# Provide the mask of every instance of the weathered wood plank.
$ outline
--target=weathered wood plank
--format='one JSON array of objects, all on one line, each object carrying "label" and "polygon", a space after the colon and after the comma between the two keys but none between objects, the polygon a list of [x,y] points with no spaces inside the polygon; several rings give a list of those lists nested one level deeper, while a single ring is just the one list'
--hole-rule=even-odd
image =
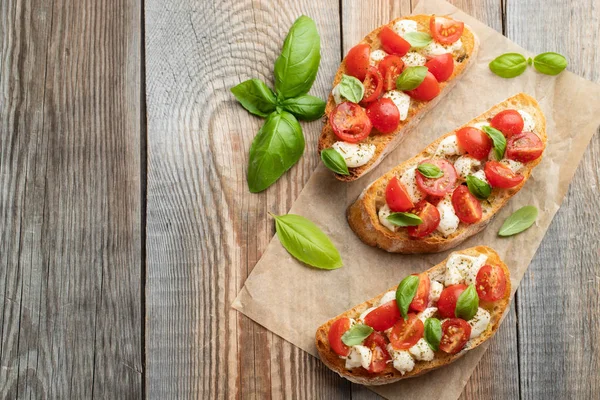
[{"label": "weathered wood plank", "polygon": [[[598,293],[600,286],[600,266],[598,262],[600,237],[598,209],[600,205],[599,180],[600,135],[595,135],[576,173],[566,199],[556,216],[536,256],[522,282],[517,301],[518,325],[521,383],[521,394],[523,399],[556,398],[596,399],[600,390],[600,354],[597,347],[600,342],[600,301]],[[600,73],[597,67],[600,57],[598,46],[600,35],[597,28],[600,21],[600,1],[553,3],[551,7],[541,5],[536,1],[511,1],[507,1],[507,37],[534,52],[556,51],[568,57],[570,70],[591,80],[600,81]],[[526,14],[536,18],[523,18]]]},{"label": "weathered wood plank", "polygon": [[303,124],[307,144],[305,155],[277,184],[260,194],[249,194],[246,182],[247,149],[263,121],[251,116],[236,103],[228,89],[241,81],[255,76],[272,85],[272,69],[286,33],[295,19],[303,13],[315,19],[321,36],[322,50],[321,68],[311,93],[322,97],[326,95],[340,60],[339,5],[336,0],[316,3],[306,0],[282,3],[274,1],[181,1],[176,4],[155,0],[148,0],[145,5],[149,155],[147,249],[147,389],[150,398],[343,398],[349,396],[350,384],[341,381],[321,363],[231,309],[230,304],[275,232],[268,212],[282,214],[288,210],[317,163],[316,142],[321,126],[319,122]]},{"label": "weathered wood plank", "polygon": [[140,214],[140,30],[141,12],[138,1],[87,1],[57,0],[53,2],[9,0],[0,4],[2,49],[0,83],[0,398],[137,398],[142,393]]}]

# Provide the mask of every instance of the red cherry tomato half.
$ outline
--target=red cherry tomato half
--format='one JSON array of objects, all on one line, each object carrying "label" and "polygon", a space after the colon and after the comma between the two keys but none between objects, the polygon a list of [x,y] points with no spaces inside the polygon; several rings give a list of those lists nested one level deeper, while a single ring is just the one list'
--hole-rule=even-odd
[{"label": "red cherry tomato half", "polygon": [[446,320],[442,324],[442,337],[438,348],[448,354],[455,354],[464,348],[471,335],[471,327],[465,320],[458,318],[454,318]]},{"label": "red cherry tomato half", "polygon": [[453,164],[444,159],[428,159],[421,162],[420,164],[428,163],[437,166],[442,171],[443,175],[439,178],[428,178],[424,176],[417,170],[416,173],[416,180],[418,188],[430,196],[441,197],[453,190],[457,180],[457,174]]},{"label": "red cherry tomato half", "polygon": [[512,109],[508,109],[500,112],[494,116],[490,124],[494,128],[502,132],[505,137],[509,138],[514,135],[522,132],[524,126],[524,122],[522,117],[517,111]]},{"label": "red cherry tomato half", "polygon": [[395,175],[388,183],[386,190],[386,202],[392,212],[404,212],[408,211],[414,207],[414,206],[406,190],[402,184],[401,184]]},{"label": "red cherry tomato half", "polygon": [[458,21],[445,17],[438,17],[433,15],[430,20],[430,30],[435,41],[445,45],[451,44],[457,41],[462,35],[464,28],[464,22]]},{"label": "red cherry tomato half", "polygon": [[473,127],[464,127],[456,132],[458,145],[474,158],[481,160],[486,159],[488,156],[493,144],[492,140],[481,130]]},{"label": "red cherry tomato half", "polygon": [[438,303],[438,311],[440,315],[444,318],[454,318],[456,305],[458,298],[463,291],[467,289],[467,285],[462,284],[458,284],[445,287],[442,291],[439,298]]},{"label": "red cherry tomato half", "polygon": [[341,356],[347,356],[350,352],[350,348],[343,343],[341,338],[344,333],[350,329],[350,318],[340,318],[332,324],[328,333],[328,339],[331,349],[337,354]]},{"label": "red cherry tomato half", "polygon": [[413,313],[409,313],[406,321],[402,318],[394,325],[389,335],[390,342],[395,349],[400,350],[404,350],[408,349],[414,345],[423,337],[424,329],[424,323]]},{"label": "red cherry tomato half", "polygon": [[396,81],[398,77],[401,73],[404,67],[404,63],[400,57],[395,55],[388,55],[378,64],[378,68],[383,78],[383,90],[388,91],[396,89]]},{"label": "red cherry tomato half", "polygon": [[410,237],[417,238],[424,237],[432,233],[439,226],[440,218],[439,210],[429,202],[423,200],[417,204],[413,210],[413,213],[420,217],[423,221],[420,225],[407,227],[407,231]]},{"label": "red cherry tomato half", "polygon": [[390,28],[388,26],[384,26],[382,30],[380,31],[379,36],[384,51],[390,54],[401,56],[403,56],[409,51],[411,46],[410,43],[397,34]]},{"label": "red cherry tomato half", "polygon": [[392,100],[388,98],[380,98],[369,105],[366,110],[367,115],[368,115],[373,127],[382,133],[390,133],[396,130],[400,121],[400,116],[398,108]]},{"label": "red cherry tomato half", "polygon": [[351,49],[348,53],[345,60],[346,72],[347,74],[355,77],[361,81],[365,79],[370,63],[370,52],[371,52],[369,44],[358,44]]},{"label": "red cherry tomato half", "polygon": [[399,309],[395,300],[392,300],[378,307],[367,314],[364,319],[365,324],[370,326],[377,331],[384,331],[392,327],[401,317]]},{"label": "red cherry tomato half", "polygon": [[498,161],[488,161],[485,165],[484,172],[488,181],[492,187],[506,189],[514,187],[520,184],[524,178],[522,175],[514,173],[509,167]]},{"label": "red cherry tomato half", "polygon": [[381,333],[377,332],[373,332],[365,341],[363,345],[371,349],[372,355],[372,360],[370,365],[368,371],[372,373],[377,373],[383,371],[386,367],[388,362],[391,358],[387,350],[387,341]]},{"label": "red cherry tomato half", "polygon": [[424,273],[417,275],[419,279],[419,284],[415,295],[412,301],[409,306],[409,310],[420,312],[426,309],[428,304],[429,299],[430,285],[430,279],[427,273]]},{"label": "red cherry tomato half", "polygon": [[380,95],[382,91],[383,87],[383,79],[377,67],[369,67],[369,68],[365,78],[363,82],[364,89],[364,93],[362,103],[368,103],[376,100]]},{"label": "red cherry tomato half", "polygon": [[416,100],[423,101],[429,101],[438,96],[440,92],[439,84],[436,78],[431,72],[427,72],[426,76],[422,83],[415,89],[407,91],[406,92],[409,96]]},{"label": "red cherry tomato half", "polygon": [[535,160],[541,156],[544,150],[544,144],[538,136],[531,132],[523,132],[513,136],[508,139],[506,153],[506,157],[513,160],[525,163]]},{"label": "red cherry tomato half", "polygon": [[460,221],[470,224],[477,222],[482,219],[482,209],[479,201],[469,190],[466,186],[460,185],[453,192],[451,199],[455,212]]},{"label": "red cherry tomato half", "polygon": [[496,265],[492,266],[488,265],[484,265],[479,271],[476,278],[476,288],[479,298],[482,300],[490,302],[496,301],[500,299],[504,296],[506,288],[506,277],[504,271],[501,267]]},{"label": "red cherry tomato half", "polygon": [[355,103],[349,102],[342,102],[333,110],[329,117],[329,120],[332,126],[335,135],[345,142],[356,143],[364,139],[370,134],[372,127],[371,121],[363,108]]},{"label": "red cherry tomato half", "polygon": [[454,68],[454,60],[451,54],[447,52],[447,54],[438,55],[430,59],[425,65],[428,69],[434,76],[438,82],[447,81],[451,76],[453,72]]}]

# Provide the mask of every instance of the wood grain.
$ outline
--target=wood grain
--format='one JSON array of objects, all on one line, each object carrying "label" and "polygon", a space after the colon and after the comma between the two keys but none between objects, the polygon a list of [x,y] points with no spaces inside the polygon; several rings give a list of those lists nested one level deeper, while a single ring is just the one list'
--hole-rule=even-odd
[{"label": "wood grain", "polygon": [[141,398],[142,385],[140,248],[140,8],[138,2],[128,2],[57,0],[53,2],[6,0],[0,4],[1,53],[0,99],[0,398]]}]

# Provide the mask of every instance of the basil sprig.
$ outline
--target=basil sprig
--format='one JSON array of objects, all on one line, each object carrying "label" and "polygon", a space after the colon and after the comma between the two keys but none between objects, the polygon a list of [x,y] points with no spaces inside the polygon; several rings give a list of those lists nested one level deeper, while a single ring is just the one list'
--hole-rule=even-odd
[{"label": "basil sprig", "polygon": [[293,256],[300,261],[317,268],[330,270],[340,268],[343,264],[340,254],[331,241],[313,222],[301,216],[293,214],[278,216],[272,215],[275,219],[277,236],[284,248]]},{"label": "basil sprig", "polygon": [[404,39],[410,43],[411,47],[416,49],[425,47],[432,42],[432,36],[425,32],[409,32],[404,35]]},{"label": "basil sprig", "polygon": [[415,89],[422,83],[426,76],[428,71],[427,67],[421,66],[406,67],[398,77],[396,83],[396,88],[399,90],[406,91]]},{"label": "basil sprig", "polygon": [[296,118],[311,121],[319,118],[324,114],[325,102],[321,99],[307,94],[315,79],[320,61],[320,38],[313,20],[306,16],[302,16],[294,22],[284,42],[281,54],[276,61],[274,70],[275,78],[275,93],[260,79],[250,79],[231,88],[232,93],[245,109],[253,114],[267,119],[254,139],[250,149],[247,179],[250,191],[254,193],[264,190],[276,181],[284,173],[299,160],[304,151],[305,143],[301,127]]},{"label": "basil sprig", "polygon": [[501,236],[509,236],[517,234],[531,227],[536,220],[538,215],[538,209],[534,206],[529,205],[523,207],[516,211],[510,216],[507,218],[500,229],[498,234]]},{"label": "basil sprig", "polygon": [[363,324],[355,324],[347,331],[343,334],[341,339],[344,344],[348,346],[360,345],[373,331],[373,328],[367,325]]},{"label": "basil sprig", "polygon": [[355,77],[343,74],[341,80],[338,84],[338,88],[340,96],[351,102],[355,103],[359,103],[362,99],[364,95],[364,86],[362,82]]},{"label": "basil sprig", "polygon": [[477,198],[481,200],[487,199],[491,194],[492,187],[486,182],[473,175],[467,175],[466,180],[467,186],[470,192]]},{"label": "basil sprig", "polygon": [[502,132],[490,126],[483,126],[482,129],[493,141],[493,146],[494,154],[497,160],[501,160],[504,156],[505,150],[506,150],[507,142],[505,137]]},{"label": "basil sprig", "polygon": [[442,335],[442,329],[440,320],[436,318],[431,317],[426,319],[424,326],[424,336],[425,340],[429,346],[433,351],[438,351]]},{"label": "basil sprig", "polygon": [[457,301],[455,311],[455,316],[462,319],[466,320],[470,320],[477,312],[479,305],[479,298],[475,286],[472,284],[460,294],[460,295]]},{"label": "basil sprig", "polygon": [[429,178],[435,178],[433,179],[439,178],[443,176],[443,173],[441,169],[437,166],[433,164],[429,163],[423,163],[418,165],[417,169],[424,177]]},{"label": "basil sprig", "polygon": [[492,72],[501,77],[506,78],[512,78],[521,75],[527,69],[527,65],[533,65],[538,72],[548,75],[557,75],[565,69],[568,63],[566,58],[562,55],[554,52],[546,52],[537,55],[534,59],[528,58],[527,60],[522,54],[516,53],[506,53],[499,56],[490,62],[489,67]]},{"label": "basil sprig", "polygon": [[533,65],[537,71],[547,75],[556,75],[563,71],[567,66],[568,63],[566,58],[560,54],[553,52],[546,52],[537,55],[533,60]]},{"label": "basil sprig", "polygon": [[328,148],[321,151],[321,158],[325,166],[332,171],[338,174],[343,175],[349,175],[349,171],[346,163],[344,159],[341,154],[337,152],[334,148]]},{"label": "basil sprig", "polygon": [[396,291],[396,297],[397,305],[401,313],[402,317],[406,320],[409,306],[413,299],[417,291],[419,283],[419,276],[409,275],[400,282]]},{"label": "basil sprig", "polygon": [[395,212],[390,214],[387,218],[388,221],[397,226],[403,227],[420,225],[423,221],[420,217],[412,213],[404,212]]}]

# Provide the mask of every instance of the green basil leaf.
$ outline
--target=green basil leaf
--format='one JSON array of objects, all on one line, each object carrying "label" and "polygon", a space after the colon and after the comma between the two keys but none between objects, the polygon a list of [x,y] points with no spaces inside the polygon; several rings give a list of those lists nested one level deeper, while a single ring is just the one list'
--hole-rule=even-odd
[{"label": "green basil leaf", "polygon": [[420,217],[412,213],[404,212],[395,212],[390,214],[387,218],[388,221],[397,226],[403,227],[420,225],[423,221]]},{"label": "green basil leaf", "polygon": [[504,78],[512,78],[520,75],[526,70],[527,66],[527,61],[524,56],[518,53],[505,53],[491,61],[489,65],[490,70],[497,75]]},{"label": "green basil leaf", "polygon": [[350,174],[346,163],[343,157],[333,148],[324,149],[321,153],[321,158],[325,166],[332,171],[338,174],[343,175],[348,175]]},{"label": "green basil leaf", "polygon": [[284,111],[280,113],[275,112],[271,113],[253,141],[250,149],[247,179],[250,191],[254,193],[262,191],[272,184],[285,172],[298,161],[304,152],[305,142],[300,125],[294,116],[288,112]]},{"label": "green basil leaf", "polygon": [[433,179],[439,178],[443,176],[443,173],[441,169],[437,166],[433,164],[429,163],[423,163],[418,165],[417,169],[421,174],[427,178],[435,178]]},{"label": "green basil leaf", "polygon": [[426,341],[430,347],[433,351],[438,351],[442,335],[442,329],[440,320],[436,318],[427,318],[424,325],[424,337]]},{"label": "green basil leaf", "polygon": [[251,79],[237,85],[230,89],[236,98],[246,110],[253,114],[263,117],[267,117],[276,107],[276,98],[273,92],[265,83],[258,79]]},{"label": "green basil leaf", "polygon": [[307,93],[310,89],[315,79],[320,61],[320,37],[317,31],[314,21],[310,18],[303,15],[296,20],[290,29],[284,42],[281,54],[276,60],[274,69],[275,81],[275,88],[279,98],[284,99],[295,97]]},{"label": "green basil leaf", "polygon": [[317,268],[330,270],[340,268],[343,264],[340,254],[326,234],[321,231],[313,222],[301,216],[293,214],[278,216],[272,215],[275,219],[277,236],[285,249],[293,256],[300,261]]},{"label": "green basil leaf", "polygon": [[432,42],[432,36],[425,32],[409,32],[404,35],[404,39],[409,42],[412,48],[421,48],[425,47]]},{"label": "green basil leaf", "polygon": [[343,334],[341,339],[344,344],[348,346],[360,345],[373,331],[373,328],[367,325],[363,324],[355,324],[347,331]]},{"label": "green basil leaf", "polygon": [[406,91],[415,89],[422,83],[426,76],[428,71],[427,67],[422,66],[406,67],[403,72],[398,77],[396,82],[396,86],[398,90]]},{"label": "green basil leaf", "polygon": [[457,301],[455,311],[455,316],[463,319],[468,321],[476,314],[479,306],[479,298],[475,286],[472,284],[460,294],[460,295]]},{"label": "green basil leaf", "polygon": [[493,147],[495,156],[497,160],[501,160],[504,156],[507,144],[506,139],[502,132],[490,126],[483,126],[482,129],[493,141]]},{"label": "green basil leaf", "polygon": [[400,282],[397,289],[396,293],[396,297],[397,305],[401,313],[402,317],[406,320],[409,306],[413,299],[417,291],[419,283],[419,276],[409,275]]},{"label": "green basil leaf", "polygon": [[477,198],[481,200],[485,200],[490,196],[492,188],[488,183],[480,179],[473,175],[467,175],[466,180],[467,186],[470,192]]},{"label": "green basil leaf", "polygon": [[305,94],[294,98],[286,99],[280,103],[282,108],[296,116],[298,119],[310,121],[320,118],[324,113],[326,102],[317,97]]},{"label": "green basil leaf", "polygon": [[537,218],[538,214],[538,209],[534,206],[524,206],[515,212],[507,218],[500,229],[498,234],[501,236],[509,236],[514,235],[523,231],[531,227]]},{"label": "green basil leaf", "polygon": [[567,66],[568,63],[566,58],[562,55],[554,52],[546,52],[537,55],[533,60],[533,64],[535,69],[544,74],[551,75],[556,75],[563,71]]},{"label": "green basil leaf", "polygon": [[362,99],[364,95],[364,86],[362,82],[355,77],[343,74],[340,83],[338,84],[338,88],[340,96],[351,102],[355,103],[359,103]]}]

